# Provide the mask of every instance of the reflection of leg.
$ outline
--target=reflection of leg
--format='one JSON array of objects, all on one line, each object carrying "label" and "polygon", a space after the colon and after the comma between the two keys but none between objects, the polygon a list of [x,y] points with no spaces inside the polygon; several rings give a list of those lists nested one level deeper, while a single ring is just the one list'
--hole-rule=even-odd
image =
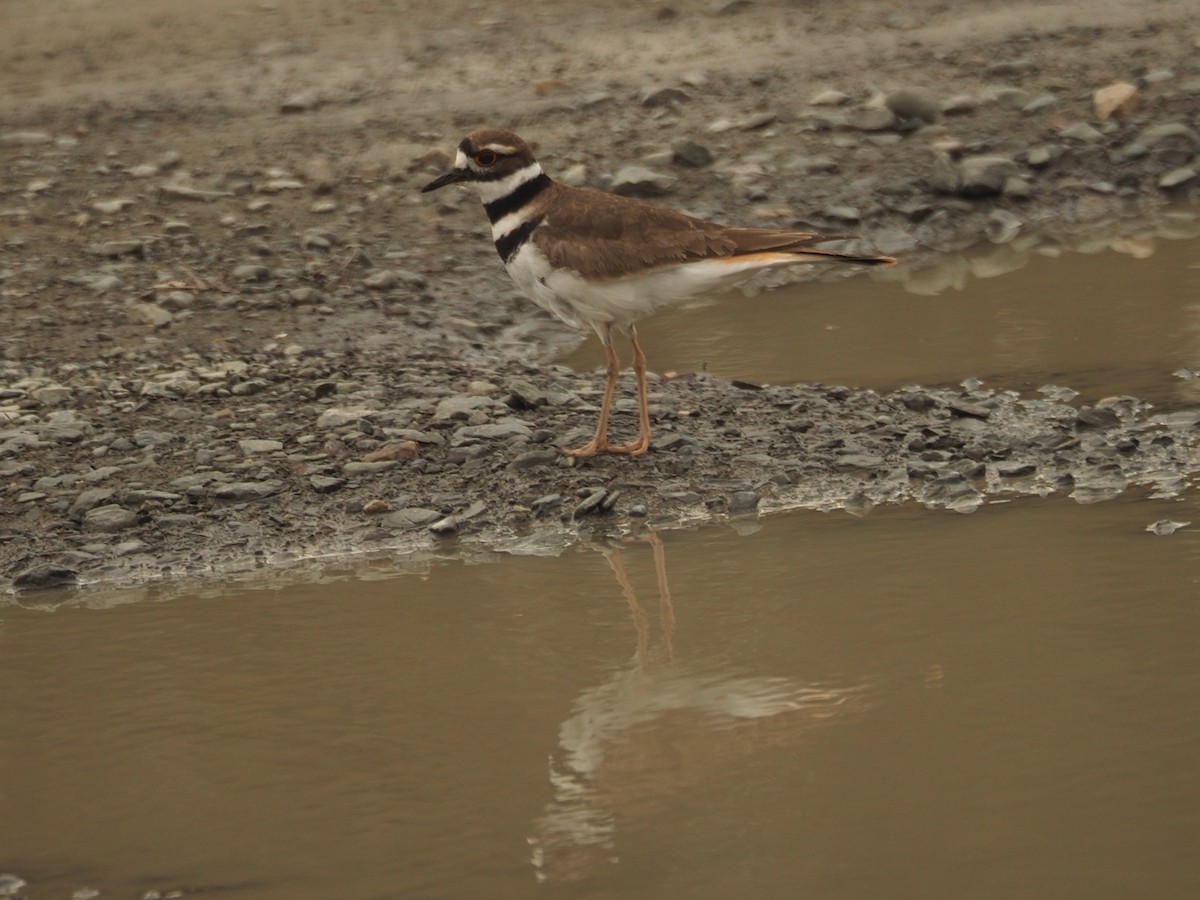
[{"label": "reflection of leg", "polygon": [[561,452],[565,455],[578,458],[592,456],[601,451],[613,451],[607,441],[607,434],[609,418],[620,370],[620,360],[612,343],[611,326],[605,324],[600,335],[605,350],[607,365],[607,373],[605,389],[597,428],[593,438],[587,445],[574,449],[562,448]]},{"label": "reflection of leg", "polygon": [[660,600],[660,611],[668,659],[673,659],[673,637],[676,621],[667,573],[665,557],[665,549],[660,538],[652,532],[645,535],[642,539],[650,544],[653,552]]},{"label": "reflection of leg", "polygon": [[637,598],[632,585],[621,561],[619,548],[614,548],[606,553],[606,557],[632,613],[637,633],[637,656],[639,667],[644,669],[647,663],[649,630],[648,621],[645,612]]},{"label": "reflection of leg", "polygon": [[646,376],[646,357],[637,339],[636,330],[630,325],[629,333],[633,352],[633,365],[636,377],[639,408],[639,435],[636,440],[616,447],[609,448],[610,452],[627,453],[636,456],[646,453],[650,445],[650,426],[648,406],[648,392]]}]

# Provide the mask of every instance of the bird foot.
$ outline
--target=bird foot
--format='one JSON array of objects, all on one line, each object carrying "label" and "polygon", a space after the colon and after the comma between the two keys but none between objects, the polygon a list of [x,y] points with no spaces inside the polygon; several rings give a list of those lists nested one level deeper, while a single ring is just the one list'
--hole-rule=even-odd
[{"label": "bird foot", "polygon": [[648,436],[643,436],[626,444],[612,445],[605,440],[594,439],[581,447],[577,448],[559,448],[561,454],[574,458],[585,458],[593,456],[599,453],[606,453],[636,456],[644,455],[648,451],[650,443]]}]

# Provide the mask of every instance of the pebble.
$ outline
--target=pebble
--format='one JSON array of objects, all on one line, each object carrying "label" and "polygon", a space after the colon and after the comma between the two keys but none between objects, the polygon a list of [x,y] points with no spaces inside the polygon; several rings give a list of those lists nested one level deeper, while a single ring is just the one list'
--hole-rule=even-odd
[{"label": "pebble", "polygon": [[672,147],[672,160],[675,164],[693,168],[702,168],[712,164],[714,157],[712,151],[707,147],[694,141],[685,139],[677,142]]},{"label": "pebble", "polygon": [[1196,168],[1189,166],[1186,166],[1174,169],[1162,175],[1158,181],[1158,186],[1165,190],[1169,190],[1184,186],[1189,184],[1197,178],[1198,172]]},{"label": "pebble", "polygon": [[107,504],[90,509],[83,517],[82,526],[84,531],[103,532],[114,532],[124,530],[137,524],[138,520],[137,514],[117,504]]},{"label": "pebble", "polygon": [[437,510],[421,507],[409,507],[396,510],[383,516],[381,523],[384,527],[395,529],[407,529],[424,527],[443,518],[442,513]]},{"label": "pebble", "polygon": [[278,493],[283,490],[284,484],[279,479],[253,482],[239,482],[223,484],[215,488],[212,493],[217,500],[251,500],[262,499]]},{"label": "pebble", "polygon": [[930,123],[935,122],[940,118],[941,106],[931,92],[919,89],[902,89],[890,93],[885,99],[885,106],[899,119],[915,120]]},{"label": "pebble", "polygon": [[835,89],[825,89],[812,96],[808,103],[813,106],[841,106],[847,104],[851,99],[850,95]]},{"label": "pebble", "polygon": [[1093,107],[1096,114],[1102,121],[1113,117],[1126,118],[1136,110],[1139,100],[1138,90],[1136,86],[1127,82],[1115,82],[1098,89],[1093,94]]},{"label": "pebble", "polygon": [[612,192],[620,195],[644,198],[662,196],[671,192],[676,182],[676,177],[647,167],[634,165],[621,168],[614,176],[610,188]]}]

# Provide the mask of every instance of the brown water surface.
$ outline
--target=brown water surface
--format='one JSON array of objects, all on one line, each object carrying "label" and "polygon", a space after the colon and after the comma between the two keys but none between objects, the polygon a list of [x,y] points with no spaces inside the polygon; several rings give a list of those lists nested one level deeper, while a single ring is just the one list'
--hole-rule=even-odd
[{"label": "brown water surface", "polygon": [[[1090,399],[1131,394],[1153,402],[1194,404],[1200,400],[1198,384],[1170,376],[1175,369],[1200,365],[1200,244],[1192,221],[1175,238],[1151,233],[1094,240],[1073,251],[1043,236],[997,246],[986,242],[913,271],[904,266],[866,272],[856,277],[803,283],[744,297],[738,291],[700,308],[670,310],[639,325],[639,337],[656,372],[707,370],[724,377],[762,383],[818,382],[890,390],[909,384],[956,384],[969,376],[982,379],[991,387],[1030,389],[1049,383],[1069,386]],[[598,343],[593,338],[566,360],[585,371],[603,362]]]},{"label": "brown water surface", "polygon": [[750,536],[720,526],[550,558],[512,558],[491,565],[435,564],[415,573],[383,563],[165,594],[83,594],[83,603],[3,609],[0,750],[1,864],[31,882],[30,897],[65,896],[86,885],[118,897],[185,887],[225,897],[523,897],[541,885],[555,897],[1194,896],[1200,889],[1200,777],[1200,666],[1200,530],[1155,537],[1142,529],[1160,514],[1200,522],[1196,503],[1125,499],[1087,507],[1056,498],[990,505],[971,517],[894,507],[864,517],[811,513],[775,517]]},{"label": "brown water surface", "polygon": [[[557,897],[1200,897],[1200,510],[1194,493],[1160,501],[1131,493],[1084,507],[1063,496],[988,504],[970,517],[912,507],[877,508],[865,517],[804,512],[585,547],[561,557],[495,557],[485,563],[378,559],[265,571],[260,580],[7,597],[0,610],[0,868],[26,879],[29,898],[67,897],[84,886],[131,899],[178,890],[228,898]],[[963,277],[961,291],[914,294],[925,282],[854,280],[804,287],[804,302],[784,291],[661,318],[643,330],[656,368],[709,365],[726,376],[773,381],[815,378],[880,388],[983,376],[996,386],[1035,387],[1049,380],[1097,395],[1133,393],[1166,404],[1195,401],[1177,367],[1200,365],[1200,249],[1195,242],[1161,242],[1149,259],[1114,251],[1041,258],[998,278]],[[1146,534],[1146,525],[1162,519],[1196,523],[1168,536]]]}]

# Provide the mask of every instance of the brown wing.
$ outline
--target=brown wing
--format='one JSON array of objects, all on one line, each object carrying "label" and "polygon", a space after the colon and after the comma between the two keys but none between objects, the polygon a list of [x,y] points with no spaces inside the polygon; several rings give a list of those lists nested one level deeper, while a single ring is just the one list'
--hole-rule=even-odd
[{"label": "brown wing", "polygon": [[533,240],[553,266],[572,269],[589,278],[611,278],[688,261],[767,252],[797,253],[836,257],[865,262],[891,262],[884,257],[854,257],[827,250],[813,249],[813,245],[843,237],[806,232],[729,227],[605,192],[555,186],[555,197],[546,199],[547,225],[536,232]]}]

